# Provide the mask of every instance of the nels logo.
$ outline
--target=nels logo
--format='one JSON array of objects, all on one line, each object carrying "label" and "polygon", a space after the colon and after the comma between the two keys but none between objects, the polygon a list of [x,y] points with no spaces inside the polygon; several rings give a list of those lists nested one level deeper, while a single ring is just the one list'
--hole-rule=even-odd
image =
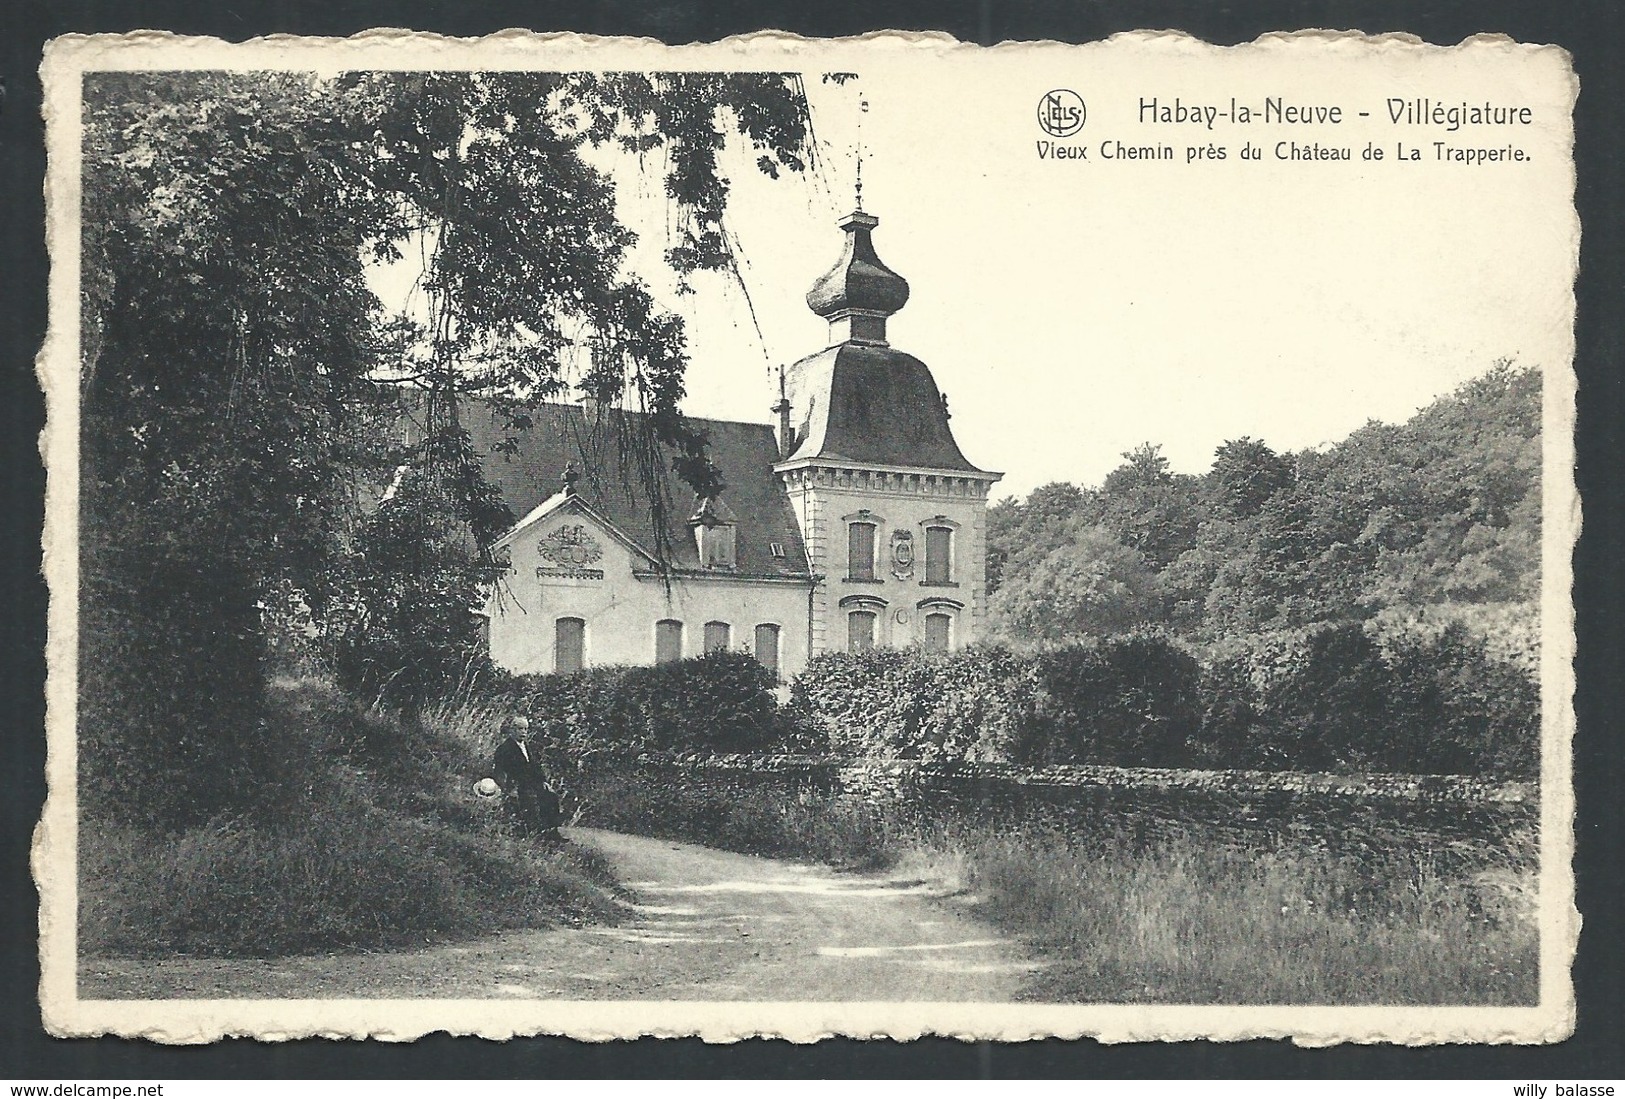
[{"label": "nels logo", "polygon": [[1040,99],[1037,110],[1038,121],[1042,129],[1053,137],[1062,138],[1069,137],[1080,131],[1086,121],[1087,111],[1083,100],[1078,94],[1068,89],[1056,89],[1048,92]]}]

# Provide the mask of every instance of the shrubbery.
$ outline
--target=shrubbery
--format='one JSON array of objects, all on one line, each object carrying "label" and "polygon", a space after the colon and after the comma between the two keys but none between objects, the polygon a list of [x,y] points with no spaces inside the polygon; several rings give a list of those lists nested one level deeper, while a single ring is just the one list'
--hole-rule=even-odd
[{"label": "shrubbery", "polygon": [[1540,712],[1539,684],[1522,668],[1493,658],[1458,625],[1435,634],[1376,638],[1359,624],[1348,623],[1234,642],[1212,654],[1203,674],[1202,755],[1217,765],[1240,767],[1481,774],[1531,780],[1538,775]]},{"label": "shrubbery", "polygon": [[544,926],[566,918],[609,918],[615,910],[612,878],[591,856],[572,848],[542,850],[515,837],[500,805],[475,799],[470,785],[489,768],[487,733],[462,725],[406,719],[364,711],[327,683],[312,679],[283,679],[269,686],[265,718],[240,732],[229,769],[189,777],[195,786],[210,778],[234,785],[233,804],[201,821],[161,827],[121,804],[117,789],[82,812],[79,831],[81,948],[88,951],[278,954],[325,948],[379,946],[516,927]]},{"label": "shrubbery", "polygon": [[262,658],[236,643],[230,622],[202,623],[190,599],[177,599],[149,614],[121,608],[99,598],[96,578],[90,575],[80,617],[79,694],[76,726],[79,806],[83,812],[117,812],[122,818],[151,828],[194,826],[247,796],[253,779],[243,762],[243,741],[252,739],[264,699]]},{"label": "shrubbery", "polygon": [[1187,744],[1198,730],[1200,674],[1195,659],[1161,635],[1135,634],[1033,654],[1019,654],[998,646],[975,647],[943,655],[910,650],[818,655],[792,686],[792,707],[824,731],[836,754],[886,758],[1032,763],[1087,762],[1126,765],[1174,765],[1187,762]]},{"label": "shrubbery", "polygon": [[1041,653],[1036,659],[1042,695],[1036,753],[1044,763],[1109,763],[1127,766],[1181,766],[1200,761],[1193,756],[1192,743],[1199,729],[1202,709],[1200,665],[1192,655],[1159,634],[1139,633]]},{"label": "shrubbery", "polygon": [[841,755],[907,759],[1300,770],[1474,774],[1530,779],[1538,773],[1539,687],[1523,669],[1492,658],[1458,626],[1433,634],[1378,639],[1356,622],[1233,641],[1207,653],[1204,661],[1164,635],[1142,632],[1028,655],[990,646],[946,654],[898,651],[816,656],[792,687],[792,708]]},{"label": "shrubbery", "polygon": [[832,653],[815,656],[792,686],[792,707],[826,733],[831,750],[840,755],[919,759],[999,761],[1022,757],[1033,721],[1038,682],[1033,663],[1000,648],[973,648],[947,654],[930,654],[915,650],[878,650],[857,654]]},{"label": "shrubbery", "polygon": [[797,751],[876,759],[1323,771],[1471,774],[1530,779],[1538,773],[1539,691],[1528,671],[1495,658],[1460,625],[1429,632],[1381,632],[1354,622],[1235,639],[1199,655],[1166,635],[1146,631],[1029,654],[988,645],[942,654],[911,649],[818,654],[792,683],[789,706],[776,706],[771,676],[747,655],[724,653],[652,667],[614,667],[514,680],[496,704],[528,714],[538,729],[572,755],[600,749],[625,753]]},{"label": "shrubbery", "polygon": [[722,752],[759,750],[793,742],[795,730],[775,702],[773,675],[747,653],[717,652],[706,656],[652,666],[607,666],[571,674],[520,677],[506,690],[514,709],[528,716],[539,733],[565,745],[584,749],[611,747],[630,752],[704,750]]}]

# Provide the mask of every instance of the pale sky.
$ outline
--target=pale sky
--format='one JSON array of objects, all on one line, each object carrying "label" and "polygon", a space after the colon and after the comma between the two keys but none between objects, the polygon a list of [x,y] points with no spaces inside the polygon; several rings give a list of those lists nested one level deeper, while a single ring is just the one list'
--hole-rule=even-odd
[{"label": "pale sky", "polygon": [[[957,441],[972,463],[1006,473],[993,495],[1020,494],[1051,480],[1095,484],[1141,441],[1160,442],[1176,471],[1204,472],[1221,442],[1248,434],[1284,451],[1333,443],[1372,418],[1397,422],[1504,357],[1551,369],[1568,367],[1572,313],[1564,105],[1542,100],[1520,70],[1469,69],[1439,55],[1359,70],[1320,62],[1262,70],[1201,52],[1153,66],[1112,44],[1031,57],[980,54],[956,62],[889,56],[843,88],[806,73],[823,172],[768,180],[739,155],[726,158],[734,186],[727,224],[740,244],[760,337],[730,276],[700,274],[694,296],[678,297],[658,258],[667,243],[658,181],[619,167],[624,218],[641,236],[637,266],[663,304],[687,317],[692,362],[685,411],[693,415],[767,422],[776,391],[768,369],[824,348],[827,326],[807,309],[802,295],[840,253],[837,218],[851,209],[859,97],[863,97],[864,207],[881,219],[874,238],[880,257],[911,283],[911,301],[889,324],[891,343],[926,361],[949,399]],[[1433,162],[1432,140],[1470,136],[1392,127],[1384,107],[1387,95],[1537,103],[1537,125],[1512,135],[1532,162],[1468,167]],[[1274,94],[1372,112],[1340,127],[1231,127],[1187,132],[1138,122],[1139,99],[1258,102]],[[1088,162],[1038,160],[1036,104],[1051,87],[1073,88],[1088,102]],[[1285,163],[1271,155],[1280,138],[1353,147],[1351,163]],[[1099,161],[1100,142],[1174,144],[1176,161]],[[1230,148],[1223,164],[1186,164],[1185,146],[1214,140]],[[1395,163],[1396,139],[1424,148],[1425,163]],[[1389,151],[1383,164],[1359,159],[1368,139]],[[1261,163],[1237,158],[1247,139],[1265,149]],[[386,298],[400,278],[377,281]],[[1504,145],[1506,133],[1471,140]]]}]

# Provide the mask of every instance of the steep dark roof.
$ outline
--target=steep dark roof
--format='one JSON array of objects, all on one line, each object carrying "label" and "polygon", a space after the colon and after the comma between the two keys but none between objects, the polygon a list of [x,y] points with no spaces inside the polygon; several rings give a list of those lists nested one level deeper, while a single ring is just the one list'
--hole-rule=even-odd
[{"label": "steep dark roof", "polygon": [[786,371],[786,384],[797,426],[791,459],[823,458],[890,466],[981,472],[962,455],[949,429],[947,410],[928,367],[923,362],[890,346],[845,342],[798,361]]},{"label": "steep dark roof", "polygon": [[[637,476],[623,477],[619,446],[641,422],[639,414],[610,411],[589,414],[580,406],[547,404],[528,412],[531,422],[525,429],[509,429],[506,418],[477,401],[462,403],[459,418],[482,459],[487,478],[500,487],[504,499],[518,520],[560,490],[565,465],[573,462],[581,474],[574,487],[584,501],[652,556],[658,549],[647,496]],[[807,556],[787,495],[772,468],[779,455],[773,431],[768,425],[690,418],[708,436],[710,457],[727,483],[721,497],[736,519],[737,576],[802,578],[808,576]],[[686,519],[695,512],[694,492],[671,471],[670,454],[662,453],[658,464],[664,474],[668,504],[665,527],[674,568],[699,569],[698,552]],[[785,557],[773,557],[769,547],[774,541],[785,546]],[[516,442],[511,452],[502,452],[508,438]]]}]

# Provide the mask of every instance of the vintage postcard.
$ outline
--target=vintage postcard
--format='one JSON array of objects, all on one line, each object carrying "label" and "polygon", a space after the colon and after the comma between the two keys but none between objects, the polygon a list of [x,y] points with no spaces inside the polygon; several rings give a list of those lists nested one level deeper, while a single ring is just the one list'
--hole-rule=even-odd
[{"label": "vintage postcard", "polygon": [[768,33],[701,46],[512,32],[470,41],[383,30],[346,40],[64,37],[46,51],[52,322],[39,373],[49,401],[50,797],[36,842],[46,1028],[187,1043],[248,1036],[635,1035],[1152,1040],[1286,1036],[1300,1042],[1556,1042],[1573,1029],[1572,611],[1575,217],[1571,63],[1561,48],[1488,37],[1445,45],[1311,30],[1222,49],[1174,32],[983,48],[919,33],[822,42]]}]

